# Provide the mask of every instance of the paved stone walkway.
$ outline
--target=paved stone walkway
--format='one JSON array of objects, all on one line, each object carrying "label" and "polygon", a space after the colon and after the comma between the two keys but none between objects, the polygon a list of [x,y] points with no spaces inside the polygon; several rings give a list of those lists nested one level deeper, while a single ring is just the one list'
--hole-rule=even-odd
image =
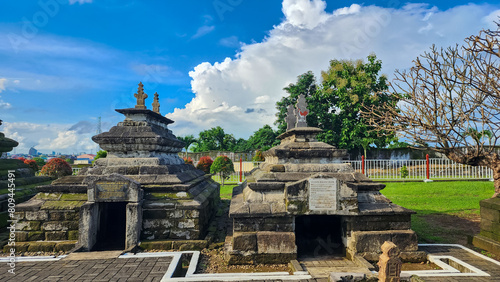
[{"label": "paved stone walkway", "polygon": [[[8,273],[9,266],[5,263],[0,263],[0,281],[18,281],[23,282],[34,281],[160,281],[167,271],[173,257],[120,258],[110,258],[106,256],[102,256],[89,259],[88,254],[81,255],[84,260],[74,256],[56,261],[16,262],[15,275]],[[419,247],[423,250],[435,255],[449,255],[461,260],[488,273],[491,277],[475,277],[471,276],[461,277],[420,277],[425,281],[436,282],[495,281],[500,281],[500,265],[482,259],[459,247],[447,246],[434,246],[430,247]],[[303,282],[327,282],[329,272],[366,272],[350,261],[342,258],[321,258],[323,259],[300,260],[300,265],[314,277],[307,280],[295,280]],[[277,281],[264,279],[263,281]]]},{"label": "paved stone walkway", "polygon": [[150,257],[146,258],[127,258],[97,259],[77,260],[63,259],[56,261],[34,262],[16,262],[15,274],[8,273],[9,266],[5,263],[0,264],[0,281],[18,281],[22,282],[33,281],[90,281],[94,282],[101,281],[160,281],[163,276],[167,271],[169,265],[172,259],[171,257]]},{"label": "paved stone walkway", "polygon": [[364,273],[369,275],[371,274],[367,268],[360,267],[353,262],[345,258],[339,257],[322,257],[324,258],[304,259],[299,259],[299,263],[305,271],[308,271],[311,276],[319,281],[323,280],[328,278],[331,272],[343,272]]},{"label": "paved stone walkway", "polygon": [[438,246],[426,247],[419,247],[419,249],[423,250],[433,255],[447,255],[452,256],[461,260],[469,264],[486,272],[492,276],[488,277],[423,277],[424,281],[434,282],[432,281],[441,282],[451,282],[486,281],[500,281],[500,265],[481,259],[477,256],[463,249],[458,247],[442,246],[436,247]]}]

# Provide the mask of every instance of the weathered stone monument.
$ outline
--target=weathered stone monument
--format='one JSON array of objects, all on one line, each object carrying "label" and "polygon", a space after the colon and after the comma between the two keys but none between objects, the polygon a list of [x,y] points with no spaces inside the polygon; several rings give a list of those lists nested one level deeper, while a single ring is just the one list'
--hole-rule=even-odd
[{"label": "weathered stone monument", "polygon": [[345,255],[350,258],[360,256],[372,261],[377,261],[381,245],[386,241],[395,242],[401,249],[403,259],[424,259],[426,254],[417,252],[417,236],[411,229],[411,216],[414,212],[394,204],[379,192],[386,186],[373,182],[364,175],[353,170],[350,165],[340,163],[346,156],[346,151],[319,141],[315,138],[322,130],[318,128],[307,127],[306,118],[308,111],[304,96],[300,95],[294,114],[295,126],[291,128],[291,111],[289,107],[287,121],[289,129],[279,137],[281,144],[263,153],[266,162],[255,169],[243,184],[233,190],[229,215],[232,222],[232,235],[226,239],[226,255],[230,264],[275,263],[286,263],[298,256]]},{"label": "weathered stone monument", "polygon": [[500,196],[480,201],[481,222],[480,227],[481,227],[480,234],[474,236],[473,241],[473,245],[479,248],[483,249],[500,256]]},{"label": "weathered stone monument", "polygon": [[402,262],[399,256],[400,252],[398,247],[394,243],[387,241],[381,246],[382,254],[379,258],[378,267],[379,267],[378,276],[380,282],[397,282],[401,281],[400,277],[402,268]]},{"label": "weathered stone monument", "polygon": [[20,241],[44,240],[49,241],[78,240],[78,245],[85,250],[114,249],[127,249],[135,246],[142,240],[182,240],[203,239],[206,233],[209,221],[219,200],[219,185],[201,171],[184,162],[178,155],[184,144],[174,136],[167,126],[174,122],[160,114],[158,97],[155,93],[154,112],[144,107],[147,96],[141,82],[136,94],[137,104],[134,108],[115,110],[125,116],[125,120],[119,123],[111,129],[92,138],[104,150],[108,152],[107,157],[96,160],[94,166],[83,170],[76,176],[69,176],[56,180],[50,185],[38,187],[40,192],[28,202],[17,207],[21,228],[16,233]]}]

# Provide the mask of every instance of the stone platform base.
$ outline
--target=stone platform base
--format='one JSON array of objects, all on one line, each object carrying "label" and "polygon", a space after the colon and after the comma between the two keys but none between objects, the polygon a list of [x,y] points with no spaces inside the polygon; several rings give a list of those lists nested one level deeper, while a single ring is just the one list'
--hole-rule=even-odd
[{"label": "stone platform base", "polygon": [[171,250],[188,251],[201,250],[208,247],[208,240],[154,240],[150,241],[142,241],[139,245],[139,247],[145,250],[165,250],[169,251]]},{"label": "stone platform base", "polygon": [[473,245],[479,248],[484,249],[493,253],[500,256],[500,198],[496,197],[480,201],[481,229],[479,234],[473,238]]},{"label": "stone platform base", "polygon": [[500,242],[492,240],[492,239],[479,235],[474,236],[474,237],[472,242],[474,246],[488,251],[498,256],[500,256]]},{"label": "stone platform base", "polygon": [[67,252],[74,248],[77,242],[78,241],[30,241],[26,242],[16,242],[15,247],[12,247],[6,244],[3,248],[3,253],[10,253],[10,248],[14,248],[16,253],[33,252]]},{"label": "stone platform base", "polygon": [[[225,243],[225,259],[229,265],[236,265],[269,264],[286,264],[293,260],[297,259],[297,251],[295,245],[295,238],[293,232],[250,232],[246,233],[237,233],[236,236],[227,236]],[[287,240],[287,237],[293,237],[293,241]],[[241,251],[241,249],[245,249],[245,251]],[[238,246],[235,248],[232,246]]]}]

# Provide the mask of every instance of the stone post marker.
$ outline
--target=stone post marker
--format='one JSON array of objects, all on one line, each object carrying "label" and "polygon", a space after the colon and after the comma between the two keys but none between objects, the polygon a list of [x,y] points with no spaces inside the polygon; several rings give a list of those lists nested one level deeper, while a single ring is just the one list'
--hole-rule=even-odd
[{"label": "stone post marker", "polygon": [[308,105],[303,94],[302,93],[299,97],[297,101],[296,108],[296,112],[297,120],[296,127],[307,127],[308,125],[307,126],[306,116],[308,115],[309,111],[307,108]]},{"label": "stone post marker", "polygon": [[399,257],[400,253],[399,248],[393,243],[389,241],[385,241],[381,248],[382,252],[384,252],[380,256],[378,264],[379,268],[379,273],[378,277],[380,282],[399,282],[400,278],[402,263]]},{"label": "stone post marker", "polygon": [[148,96],[145,92],[144,94],[144,90],[142,82],[141,81],[138,85],[138,89],[137,93],[134,94],[134,96],[137,100],[137,103],[135,107],[137,109],[146,109],[145,103],[145,99],[149,97]]},{"label": "stone post marker", "polygon": [[155,112],[159,114],[160,114],[160,110],[159,95],[157,92],[155,92],[154,97],[154,101],[152,105],[153,109],[153,112]]}]

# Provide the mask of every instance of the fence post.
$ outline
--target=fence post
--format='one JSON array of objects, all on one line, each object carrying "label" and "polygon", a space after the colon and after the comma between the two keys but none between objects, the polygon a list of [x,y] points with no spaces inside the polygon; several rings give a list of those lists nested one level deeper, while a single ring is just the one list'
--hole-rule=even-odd
[{"label": "fence post", "polygon": [[430,169],[429,158],[429,154],[426,154],[426,179],[429,180],[430,176]]},{"label": "fence post", "polygon": [[362,168],[362,174],[365,174],[365,158],[363,154],[361,158],[362,164],[361,163]]},{"label": "fence post", "polygon": [[242,182],[242,159],[240,156],[240,173],[239,178],[240,176],[240,181],[238,182]]}]

